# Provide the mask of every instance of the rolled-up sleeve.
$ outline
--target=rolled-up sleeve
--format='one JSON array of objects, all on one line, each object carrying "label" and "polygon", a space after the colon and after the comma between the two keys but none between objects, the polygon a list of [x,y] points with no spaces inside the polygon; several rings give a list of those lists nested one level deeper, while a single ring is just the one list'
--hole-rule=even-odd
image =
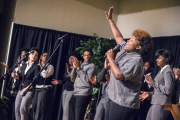
[{"label": "rolled-up sleeve", "polygon": [[120,71],[121,71],[125,78],[125,80],[131,80],[135,75],[136,77],[137,73],[138,75],[141,69],[141,65],[140,67],[139,63],[129,60],[128,59],[127,63],[125,63],[121,68],[120,66]]},{"label": "rolled-up sleeve", "polygon": [[41,75],[43,78],[47,78],[51,76],[52,74],[53,76],[54,71],[54,67],[51,65],[49,65],[47,69],[42,71],[41,74]]},{"label": "rolled-up sleeve", "polygon": [[74,82],[75,82],[76,76],[77,76],[76,69],[74,67],[71,72],[71,81]]}]

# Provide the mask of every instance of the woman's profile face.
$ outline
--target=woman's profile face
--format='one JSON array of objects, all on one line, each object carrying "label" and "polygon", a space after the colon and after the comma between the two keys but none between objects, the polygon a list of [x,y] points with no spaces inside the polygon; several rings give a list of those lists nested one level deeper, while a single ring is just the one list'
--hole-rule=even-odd
[{"label": "woman's profile face", "polygon": [[30,53],[29,56],[29,60],[33,62],[35,62],[38,58],[38,52],[36,51],[33,52],[35,53]]},{"label": "woman's profile face", "polygon": [[167,60],[161,55],[157,57],[159,58],[156,59],[157,63],[157,67],[158,66],[162,68],[166,65],[167,65]]},{"label": "woman's profile face", "polygon": [[131,39],[128,40],[126,46],[124,48],[125,51],[128,52],[134,52],[139,49],[141,49],[141,45],[140,47],[139,42],[135,36],[132,36]]}]

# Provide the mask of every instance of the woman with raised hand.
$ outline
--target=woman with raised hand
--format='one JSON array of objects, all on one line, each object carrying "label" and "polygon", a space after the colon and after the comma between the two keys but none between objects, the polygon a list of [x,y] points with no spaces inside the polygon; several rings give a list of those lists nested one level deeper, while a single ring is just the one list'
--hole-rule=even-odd
[{"label": "woman with raised hand", "polygon": [[139,93],[141,84],[141,80],[143,75],[143,63],[142,56],[147,55],[150,51],[153,46],[153,41],[150,35],[146,31],[138,29],[133,31],[131,39],[126,42],[125,42],[121,33],[115,24],[112,18],[113,6],[110,8],[108,13],[105,12],[106,16],[112,30],[116,43],[121,45],[120,52],[117,57],[118,58],[114,59],[114,54],[112,49],[108,50],[106,54],[109,61],[111,71],[109,87],[108,91],[108,95],[110,99],[110,103],[109,118],[105,118],[107,119],[112,120],[130,120],[135,113],[139,109],[140,105]]},{"label": "woman with raised hand", "polygon": [[145,75],[145,79],[148,84],[154,88],[154,92],[145,92],[141,91],[140,99],[143,101],[143,100],[148,98],[152,98],[151,103],[152,104],[148,112],[148,114],[146,118],[146,120],[166,120],[166,118],[170,112],[168,111],[163,110],[164,108],[164,104],[167,103],[171,103],[171,99],[173,87],[175,82],[175,76],[173,70],[170,65],[172,64],[173,60],[173,56],[171,52],[167,50],[163,49],[161,49],[157,51],[155,55],[156,56],[157,66],[159,66],[161,69],[153,80],[151,76]]}]

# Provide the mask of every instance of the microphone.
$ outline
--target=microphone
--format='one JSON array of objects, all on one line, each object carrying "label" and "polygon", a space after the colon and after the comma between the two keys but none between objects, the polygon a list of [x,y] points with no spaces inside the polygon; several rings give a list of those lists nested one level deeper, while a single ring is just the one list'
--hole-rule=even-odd
[{"label": "microphone", "polygon": [[30,51],[24,54],[34,53],[34,50]]},{"label": "microphone", "polygon": [[63,36],[57,39],[60,40],[68,35],[68,33]]},{"label": "microphone", "polygon": [[[121,46],[119,43],[118,45],[117,45],[113,48],[113,52],[117,51]],[[108,55],[104,55],[104,58],[108,57],[106,56]]]}]

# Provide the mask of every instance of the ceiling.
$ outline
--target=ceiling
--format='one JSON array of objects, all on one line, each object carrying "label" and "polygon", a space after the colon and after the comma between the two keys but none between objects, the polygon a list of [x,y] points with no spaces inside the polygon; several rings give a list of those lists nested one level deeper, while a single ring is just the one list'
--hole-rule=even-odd
[{"label": "ceiling", "polygon": [[172,7],[176,6],[180,6],[180,0],[77,0],[75,1],[81,2],[85,4],[87,4],[94,7],[101,9],[105,11],[109,11],[108,10],[110,6],[114,6],[114,13],[117,14],[128,14],[132,13],[145,11],[149,10],[160,9]]}]

